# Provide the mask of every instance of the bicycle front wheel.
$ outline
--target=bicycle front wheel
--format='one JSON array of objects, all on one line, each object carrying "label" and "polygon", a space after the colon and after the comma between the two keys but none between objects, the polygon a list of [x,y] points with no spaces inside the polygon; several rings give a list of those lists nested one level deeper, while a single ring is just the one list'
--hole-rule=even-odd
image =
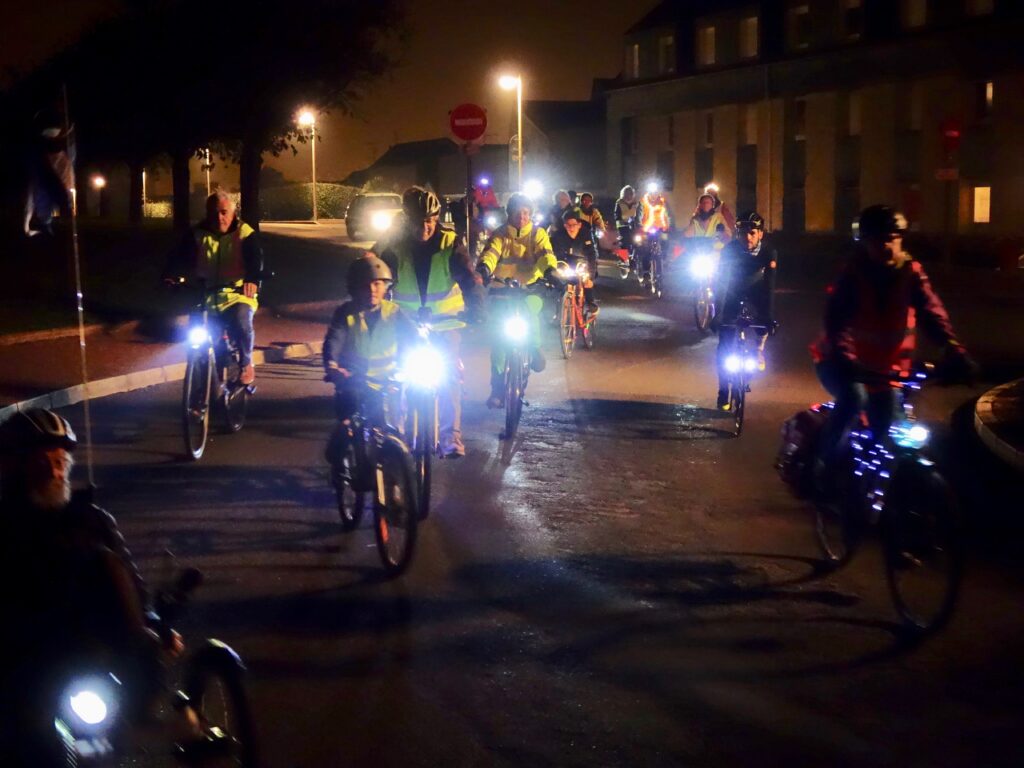
[{"label": "bicycle front wheel", "polygon": [[193,460],[199,460],[204,453],[208,438],[210,411],[211,385],[214,360],[213,349],[207,348],[193,351],[188,360],[183,385],[182,412],[186,454]]},{"label": "bicycle front wheel", "polygon": [[746,383],[740,375],[734,378],[730,388],[730,399],[731,409],[734,419],[734,433],[737,438],[741,435],[744,423],[745,413],[745,405]]},{"label": "bicycle front wheel", "polygon": [[705,333],[709,328],[711,316],[711,306],[707,296],[707,292],[702,286],[694,304],[694,312],[695,324],[698,330]]},{"label": "bicycle front wheel", "polygon": [[575,310],[575,297],[567,290],[563,296],[560,313],[560,339],[563,358],[567,359],[571,358],[574,349],[576,333]]},{"label": "bicycle front wheel", "polygon": [[437,396],[429,399],[424,398],[412,409],[411,442],[418,493],[418,509],[421,520],[429,515],[432,478],[432,456],[437,452],[436,429]]},{"label": "bicycle front wheel", "polygon": [[199,654],[191,663],[186,675],[184,691],[199,718],[200,725],[210,738],[224,739],[224,752],[217,754],[218,764],[239,766],[243,768],[254,768],[257,764],[257,754],[249,699],[239,670],[228,665],[214,662],[211,657]]},{"label": "bicycle front wheel", "polygon": [[222,380],[225,382],[223,400],[225,423],[225,428],[228,433],[234,433],[240,431],[245,423],[249,393],[247,388],[239,383],[239,379],[241,372],[237,359],[233,354],[230,364],[226,366],[222,372]]},{"label": "bicycle front wheel", "polygon": [[414,469],[412,459],[405,447],[397,438],[389,438],[382,448],[378,457],[376,475],[375,531],[378,551],[385,569],[391,576],[397,576],[407,569],[412,559],[416,542],[419,516],[418,512]]},{"label": "bicycle front wheel", "polygon": [[508,352],[505,377],[506,390],[505,395],[505,411],[506,419],[503,437],[507,440],[513,440],[518,428],[522,412],[524,392],[523,362],[520,358],[520,351]]},{"label": "bicycle front wheel", "polygon": [[942,627],[952,614],[959,591],[965,556],[964,538],[958,506],[953,493],[947,482],[934,468],[914,463],[908,463],[898,468],[895,475],[892,495],[884,509],[882,530],[887,578],[894,606],[907,628],[921,632],[933,631]]}]

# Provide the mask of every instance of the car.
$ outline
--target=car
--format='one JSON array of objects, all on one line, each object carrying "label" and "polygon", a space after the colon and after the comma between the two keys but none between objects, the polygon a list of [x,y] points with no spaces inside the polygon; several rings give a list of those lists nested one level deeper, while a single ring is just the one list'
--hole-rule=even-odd
[{"label": "car", "polygon": [[364,193],[356,196],[347,207],[345,218],[349,239],[356,240],[361,236],[377,237],[389,230],[394,220],[401,212],[401,196],[394,193]]}]

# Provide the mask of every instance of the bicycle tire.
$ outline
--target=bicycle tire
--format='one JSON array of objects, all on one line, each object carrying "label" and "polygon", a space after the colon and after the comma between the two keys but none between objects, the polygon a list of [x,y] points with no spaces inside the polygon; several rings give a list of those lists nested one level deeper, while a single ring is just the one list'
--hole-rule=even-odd
[{"label": "bicycle tire", "polygon": [[574,350],[575,343],[576,329],[574,298],[567,290],[563,295],[560,314],[560,341],[563,357],[566,360],[570,359]]},{"label": "bicycle tire", "polygon": [[193,351],[188,360],[183,385],[182,408],[183,431],[186,454],[193,460],[198,460],[202,457],[208,440],[210,415],[212,375],[214,360],[213,349],[208,348]]},{"label": "bicycle tire", "polygon": [[242,429],[245,423],[249,394],[248,389],[238,383],[241,370],[237,357],[237,353],[231,353],[231,364],[224,367],[221,378],[224,383],[224,393],[222,399],[225,428],[228,433],[236,433]]},{"label": "bicycle tire", "polygon": [[588,351],[593,349],[596,338],[597,320],[596,318],[588,314],[581,330],[584,346]]},{"label": "bicycle tire", "polygon": [[417,537],[419,514],[417,508],[417,493],[412,456],[402,442],[394,436],[388,436],[377,457],[376,476],[376,498],[374,506],[374,528],[379,556],[385,569],[390,576],[398,576],[408,568],[414,554]]},{"label": "bicycle tire", "polygon": [[337,507],[342,530],[349,533],[359,527],[364,513],[365,505],[365,496],[353,487],[353,478],[356,471],[355,450],[351,442],[346,441],[342,456],[338,458],[339,466],[332,465],[332,483],[335,490]]},{"label": "bicycle tire", "polygon": [[624,263],[620,261],[618,265],[619,275],[620,279],[624,281],[629,277],[631,270],[629,262]]},{"label": "bicycle tire", "polygon": [[745,416],[745,406],[746,384],[741,376],[734,378],[730,388],[730,395],[731,409],[734,420],[734,433],[735,437],[739,437],[742,433]]},{"label": "bicycle tire", "polygon": [[418,494],[418,508],[420,519],[424,519],[429,515],[432,485],[432,458],[437,449],[434,437],[435,431],[436,399],[431,399],[428,406],[424,398],[418,402],[412,413],[414,420],[412,434],[412,447]]},{"label": "bicycle tire", "polygon": [[[887,580],[894,606],[905,626],[912,631],[923,633],[936,631],[947,623],[955,607],[962,579],[965,556],[964,539],[958,504],[951,488],[943,476],[932,467],[907,462],[899,466],[894,473],[892,494],[883,512],[882,529]],[[922,576],[928,582],[926,591],[935,592],[919,604],[917,593],[919,580],[911,577]]]},{"label": "bicycle tire", "polygon": [[522,371],[523,363],[520,357],[521,352],[517,351],[507,353],[505,380],[506,387],[505,396],[505,410],[506,418],[503,436],[504,440],[513,440],[516,434],[521,417],[523,401],[523,376]]},{"label": "bicycle tire", "polygon": [[694,318],[697,329],[702,332],[707,332],[710,324],[710,303],[707,299],[705,290],[701,287],[699,296],[694,304]]},{"label": "bicycle tire", "polygon": [[200,654],[190,661],[185,677],[184,691],[204,728],[217,727],[233,741],[231,757],[233,763],[241,768],[255,768],[258,764],[250,702],[240,671],[234,667],[214,661],[212,657]]}]

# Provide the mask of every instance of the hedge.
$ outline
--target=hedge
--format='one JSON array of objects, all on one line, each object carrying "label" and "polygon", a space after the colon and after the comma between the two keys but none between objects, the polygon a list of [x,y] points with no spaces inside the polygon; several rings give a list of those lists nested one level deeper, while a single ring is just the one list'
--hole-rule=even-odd
[{"label": "hedge", "polygon": [[[263,189],[260,196],[262,220],[303,220],[310,219],[312,215],[312,183],[301,183]],[[353,197],[359,193],[359,188],[331,183],[317,183],[318,218],[337,219],[343,218],[346,210]]]}]

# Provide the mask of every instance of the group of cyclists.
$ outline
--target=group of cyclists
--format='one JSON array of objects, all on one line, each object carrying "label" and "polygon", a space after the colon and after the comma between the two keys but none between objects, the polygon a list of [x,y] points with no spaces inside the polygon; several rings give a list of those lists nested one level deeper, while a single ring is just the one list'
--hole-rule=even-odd
[{"label": "group of cyclists", "polygon": [[[340,425],[353,413],[359,388],[394,374],[403,346],[417,337],[425,317],[451,365],[447,386],[439,393],[442,454],[451,459],[466,454],[461,432],[462,372],[459,350],[468,310],[485,306],[486,288],[500,278],[516,278],[522,284],[559,284],[558,261],[587,261],[596,279],[600,240],[607,227],[591,195],[557,191],[546,217],[538,223],[535,202],[522,193],[511,194],[504,208],[504,223],[493,228],[478,259],[456,232],[441,224],[443,204],[433,191],[411,186],[402,197],[403,214],[395,230],[352,263],[347,272],[348,299],[333,314],[324,339],[323,364],[326,379],[335,387],[335,412]],[[76,438],[68,421],[52,411],[37,409],[18,413],[0,424],[0,542],[18,628],[8,639],[27,662],[6,685],[42,671],[63,634],[60,624],[45,619],[80,613],[103,618],[76,626],[79,635],[117,649],[126,675],[144,678],[163,652],[146,623],[147,592],[112,518],[80,494],[71,494],[70,477]],[[886,384],[894,369],[907,367],[918,326],[943,345],[952,367],[965,374],[975,370],[924,270],[902,247],[907,220],[890,206],[878,205],[864,209],[857,222],[853,254],[828,296],[822,335],[811,347],[817,375],[837,401],[817,452],[821,493],[827,493],[830,464],[853,419],[866,410],[873,430],[884,433],[893,414],[892,389]],[[205,275],[213,289],[211,309],[218,311],[243,351],[244,377],[252,382],[253,314],[257,307],[263,260],[257,233],[240,221],[230,196],[216,191],[208,200],[206,218],[182,240],[167,274],[187,270]],[[752,210],[734,217],[712,188],[701,195],[682,237],[711,238],[721,243],[718,285],[719,321],[727,327],[742,301],[765,328],[774,328],[773,294],[778,255],[765,238],[765,219]],[[628,249],[635,227],[670,232],[676,226],[664,193],[653,187],[640,196],[627,185],[614,205],[613,223],[620,243]],[[529,365],[537,373],[546,367],[541,345],[541,297],[529,297]],[[496,335],[491,342],[489,407],[502,407],[503,347]],[[719,340],[719,360],[731,341],[724,327]],[[589,311],[599,312],[596,290],[589,291]],[[21,714],[5,711],[11,723],[25,723]],[[720,377],[718,407],[727,406]],[[759,365],[763,368],[765,336],[761,336]],[[74,589],[61,593],[57,584],[74,584]]]}]

